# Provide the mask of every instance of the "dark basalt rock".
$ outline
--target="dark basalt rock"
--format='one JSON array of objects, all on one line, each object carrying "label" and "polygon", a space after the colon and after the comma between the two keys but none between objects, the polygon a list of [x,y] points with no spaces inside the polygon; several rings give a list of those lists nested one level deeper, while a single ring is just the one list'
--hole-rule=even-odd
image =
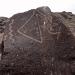
[{"label": "dark basalt rock", "polygon": [[4,27],[6,22],[4,22],[8,19],[5,17],[0,17],[0,33],[4,32]]},{"label": "dark basalt rock", "polygon": [[3,39],[4,35],[4,31],[7,18],[5,17],[0,17],[0,61],[4,52],[4,37]]},{"label": "dark basalt rock", "polygon": [[[0,75],[35,75],[74,75],[75,71],[75,66],[74,68],[75,60],[75,44],[74,27],[68,27],[72,25],[70,24],[73,20],[72,26],[73,25],[75,24],[75,20],[73,16],[72,19],[67,20],[61,13],[55,13],[51,12],[51,10],[47,7],[41,7],[39,8],[30,10],[26,12],[17,14],[13,16],[7,20],[5,25],[4,42],[4,51],[9,53],[5,55],[4,55],[2,60],[0,62]],[[69,22],[69,26],[68,24]]]}]

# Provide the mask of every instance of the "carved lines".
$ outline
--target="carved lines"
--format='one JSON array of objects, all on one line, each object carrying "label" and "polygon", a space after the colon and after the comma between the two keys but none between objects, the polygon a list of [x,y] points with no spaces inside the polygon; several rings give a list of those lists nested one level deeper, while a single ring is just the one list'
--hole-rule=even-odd
[{"label": "carved lines", "polygon": [[[43,41],[43,39],[41,29],[39,25],[39,21],[38,20],[38,24],[40,35],[41,40],[40,43],[44,42]],[[37,21],[38,19],[38,14],[37,16]]]},{"label": "carved lines", "polygon": [[50,75],[54,75],[53,74],[52,70]]},{"label": "carved lines", "polygon": [[[44,16],[46,21],[44,21],[44,27],[42,28],[47,29],[48,33],[55,35],[57,35],[57,40],[58,38],[60,33],[61,27],[62,26],[59,27],[58,32],[53,32],[50,30],[49,29],[46,25],[47,19],[49,22],[49,18],[45,15],[39,11],[38,12],[43,16]],[[52,26],[51,27],[52,29]]]},{"label": "carved lines", "polygon": [[9,25],[9,35],[10,35],[9,39],[13,41],[12,42],[16,41],[14,40],[13,37],[12,31],[13,33],[12,26],[13,22],[14,24],[14,19],[12,19],[10,24]]},{"label": "carved lines", "polygon": [[0,44],[1,44],[4,38],[4,33],[0,33]]},{"label": "carved lines", "polygon": [[57,33],[57,39],[58,41],[61,31],[61,26],[60,26]]},{"label": "carved lines", "polygon": [[34,11],[32,16],[25,22],[25,24],[18,29],[17,32],[24,36],[37,42],[42,43],[42,35],[41,30],[39,24],[38,27],[39,25],[40,35],[41,41],[38,40],[28,35],[21,32],[20,29],[21,29],[33,18],[35,14],[35,11]]}]

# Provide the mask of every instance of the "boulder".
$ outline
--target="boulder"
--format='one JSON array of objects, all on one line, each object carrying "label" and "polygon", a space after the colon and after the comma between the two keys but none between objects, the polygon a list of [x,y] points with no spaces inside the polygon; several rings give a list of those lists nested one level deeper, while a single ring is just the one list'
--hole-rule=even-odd
[{"label": "boulder", "polygon": [[[74,67],[73,67],[75,59],[75,40],[74,31],[71,31],[69,26],[68,23],[72,21],[74,22],[75,20],[73,16],[73,18],[68,20],[66,18],[65,19],[61,13],[54,13],[49,9],[50,8],[46,6],[44,7],[40,7],[36,9],[32,9],[26,12],[17,14],[14,15],[7,20],[5,25],[4,40],[4,51],[9,53],[5,55],[4,55],[2,60],[0,62],[0,73],[3,75],[37,75],[74,75]],[[71,24],[70,25],[71,27]]]}]

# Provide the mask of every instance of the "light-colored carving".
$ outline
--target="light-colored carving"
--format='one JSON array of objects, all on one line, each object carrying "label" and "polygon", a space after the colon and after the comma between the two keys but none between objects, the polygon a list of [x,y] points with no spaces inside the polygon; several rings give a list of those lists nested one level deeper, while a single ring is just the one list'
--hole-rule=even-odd
[{"label": "light-colored carving", "polygon": [[[0,33],[0,45],[1,45],[4,38],[4,33]],[[2,52],[0,52],[0,61],[2,57]]]},{"label": "light-colored carving", "polygon": [[42,43],[42,35],[41,30],[39,25],[40,35],[41,41],[34,38],[26,34],[21,32],[20,30],[33,18],[35,14],[35,11],[34,11],[32,16],[25,22],[25,24],[18,29],[17,32],[24,36],[37,42]]},{"label": "light-colored carving", "polygon": [[50,75],[54,75],[53,74],[52,70]]},{"label": "light-colored carving", "polygon": [[0,45],[2,42],[4,37],[4,33],[0,33]]},{"label": "light-colored carving", "polygon": [[14,19],[12,19],[10,24],[9,25],[9,36],[10,34],[9,39],[13,42],[15,42],[15,40],[14,40],[12,32],[13,32],[12,27],[13,22],[14,24]]},{"label": "light-colored carving", "polygon": [[[39,28],[40,36],[41,40],[37,40],[37,39],[26,34],[26,32],[24,33],[19,30],[23,30],[21,29],[34,17],[35,13],[35,11],[34,11],[31,17],[18,29],[17,32],[25,37],[26,37],[40,43],[44,42],[43,41],[43,39],[41,29],[38,21],[38,24],[37,24]],[[48,33],[56,35],[55,34],[57,35],[57,40],[59,37],[60,32],[60,28],[59,26],[59,31],[57,32],[53,32],[49,29],[47,25],[46,25],[49,19],[47,16],[39,11],[38,11],[44,18],[45,19],[43,25],[43,29],[48,31]],[[9,39],[13,40],[12,41],[12,42],[16,41],[14,40],[12,32],[13,32],[12,27],[13,22],[14,24],[14,19],[12,19],[10,24],[9,25],[9,36],[10,34]],[[38,19],[38,14],[36,16]],[[51,26],[51,25],[50,24],[50,26]]]},{"label": "light-colored carving", "polygon": [[[38,21],[38,24],[40,35],[41,40],[40,43],[44,42],[43,41],[42,32]],[[37,19],[38,19],[38,18],[37,17]]]},{"label": "light-colored carving", "polygon": [[4,35],[4,41],[6,41],[8,36],[9,35]]},{"label": "light-colored carving", "polygon": [[61,31],[61,26],[60,26],[57,33],[57,39],[58,41]]},{"label": "light-colored carving", "polygon": [[0,53],[0,61],[2,57],[2,53]]},{"label": "light-colored carving", "polygon": [[[44,24],[43,27],[45,29],[47,29],[48,33],[55,35],[58,35],[60,34],[60,28],[61,30],[60,26],[57,32],[53,32],[49,29],[48,28],[46,25],[49,19],[48,17],[39,11],[38,11],[43,17],[44,15],[45,20],[43,24]],[[50,27],[52,27],[51,24]],[[58,40],[58,36],[57,37]]]},{"label": "light-colored carving", "polygon": [[[38,22],[38,24],[40,35],[41,41],[38,40],[26,34],[21,32],[20,30],[33,18],[35,14],[35,13],[34,11],[32,15],[25,23],[25,24],[20,27],[17,31],[19,33],[24,36],[37,42],[42,43],[43,42],[42,33],[40,27]],[[43,17],[44,15],[45,20],[43,24],[43,28],[45,31],[45,28],[48,32],[49,33],[55,35],[57,35],[57,39],[58,39],[60,32],[60,27],[59,27],[58,31],[59,29],[59,31],[56,32],[52,32],[46,25],[49,19],[48,17],[39,11],[38,11]],[[35,16],[38,17],[38,14]],[[52,27],[51,24],[50,26]]]}]

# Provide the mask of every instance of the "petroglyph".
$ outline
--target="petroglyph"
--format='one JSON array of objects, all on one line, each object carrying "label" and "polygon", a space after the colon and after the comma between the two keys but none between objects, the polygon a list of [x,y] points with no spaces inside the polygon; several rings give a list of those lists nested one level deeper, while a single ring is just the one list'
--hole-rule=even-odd
[{"label": "petroglyph", "polygon": [[[36,23],[35,21],[35,24],[37,24],[38,25],[39,31],[38,32],[40,34],[40,38],[41,40],[38,40],[37,38],[35,38],[29,35],[28,32],[26,32],[26,29],[24,31],[22,31],[23,30],[23,28],[26,28],[27,26],[26,26],[29,22],[31,22],[31,20],[33,19],[34,16],[36,15],[36,18],[38,19],[38,16],[39,14],[35,14],[35,10],[32,15],[17,31],[19,34],[23,35],[24,37],[27,37],[27,38],[31,39],[37,42],[42,43],[43,42],[43,38],[42,38],[42,32],[41,32],[40,25],[39,25],[39,22]],[[60,30],[61,28],[59,27],[58,31],[57,32],[52,32],[52,30],[53,29],[50,23],[50,26],[47,26],[47,23],[49,21],[49,17],[47,17],[48,16],[40,12],[40,11],[37,10],[37,12],[39,12],[44,17],[45,20],[44,19],[43,28],[45,30],[46,29],[48,31],[48,33],[52,34],[52,35],[57,35],[57,40],[59,38],[59,35],[60,35]],[[13,36],[12,34],[11,36]],[[34,28],[34,27],[31,27]],[[11,27],[11,25],[10,26]],[[51,18],[52,19],[52,18]],[[38,20],[37,20],[38,21]],[[51,22],[50,22],[51,23]],[[38,23],[38,24],[37,23]],[[11,28],[10,29],[11,29]],[[35,33],[35,32],[34,32]]]},{"label": "petroglyph", "polygon": [[[41,27],[43,27],[43,30],[47,30],[49,34],[52,34],[52,35],[57,35],[57,40],[59,38],[59,35],[60,35],[60,30],[61,28],[59,27],[58,31],[55,32],[55,31],[52,31],[53,28],[52,25],[51,25],[52,23],[51,23],[51,20],[49,20],[51,18],[52,19],[51,17],[53,16],[50,16],[50,18],[48,17],[49,16],[39,11],[39,10],[37,10],[38,13],[40,13],[40,14],[36,14],[35,12],[37,12],[34,10],[32,14],[30,17],[20,28],[19,27],[17,31],[18,33],[21,34],[21,35],[30,39],[40,43],[42,43],[43,42],[43,36],[42,35]],[[8,22],[11,21],[11,23],[9,24],[9,33],[8,33],[9,34],[9,38],[12,41],[12,43],[14,43],[15,39],[13,38],[14,34],[12,32],[13,32],[12,26],[14,22],[14,19],[12,19],[11,20],[9,19],[7,20]],[[39,23],[39,17],[38,16],[40,16],[41,17],[42,16],[44,19],[43,19],[43,25],[40,27],[40,23]],[[6,40],[7,36],[5,36],[5,40]],[[34,17],[36,18],[34,19]],[[29,25],[31,23],[31,25]],[[47,24],[49,24],[48,26]],[[50,22],[48,23],[48,22]],[[32,25],[32,24],[34,24]],[[31,26],[33,26],[31,27]],[[36,34],[34,35],[34,34]],[[36,17],[35,16],[36,16]],[[35,31],[34,31],[35,30]],[[34,31],[34,32],[33,31]]]},{"label": "petroglyph", "polygon": [[57,33],[57,39],[58,41],[61,31],[61,26],[60,26]]},{"label": "petroglyph", "polygon": [[14,40],[12,32],[13,32],[12,27],[13,22],[14,24],[14,19],[12,19],[10,24],[9,25],[9,36],[10,34],[9,38],[12,42],[12,43],[16,40]]},{"label": "petroglyph", "polygon": [[[75,44],[75,38],[73,38],[73,36],[68,35],[68,32],[70,33],[71,30],[69,31],[68,30],[62,20],[61,22],[59,18],[57,18],[59,17],[54,15],[56,14],[49,11],[50,10],[46,11],[46,7],[44,12],[43,9],[39,9],[38,7],[39,12],[38,14],[37,9],[15,15],[10,18],[5,25],[6,26],[5,30],[4,39],[3,43],[4,45],[2,51],[4,48],[4,52],[5,51],[3,56],[0,54],[0,60],[2,56],[2,60],[0,62],[0,70],[1,74],[3,71],[4,73],[3,75],[9,70],[9,75],[13,75],[12,74],[16,75],[22,73],[21,75],[23,74],[23,73],[27,75],[27,74],[32,75],[30,74],[39,75],[70,75],[70,69],[72,73],[72,71],[70,65],[71,63],[75,63],[75,62],[73,62],[75,58],[74,59],[75,52],[74,54]],[[66,64],[68,63],[69,65]],[[15,43],[12,43],[13,42]]]},{"label": "petroglyph", "polygon": [[54,75],[53,74],[52,70],[50,75]]},{"label": "petroglyph", "polygon": [[7,40],[8,35],[4,35],[4,41]]},{"label": "petroglyph", "polygon": [[[37,35],[41,35],[39,37],[41,40],[38,40],[38,39],[31,36],[29,34],[27,34],[28,32],[25,31],[20,31],[23,30],[23,28],[26,28],[26,24],[28,24],[29,22],[31,22],[32,19],[32,20],[35,14],[35,11],[33,12],[32,16],[24,23],[24,25],[21,26],[17,31],[19,33],[22,35],[37,42],[42,43],[42,33],[41,33],[41,30],[39,24],[37,24],[38,22],[37,23],[35,21],[34,24],[37,24],[37,29],[39,30],[36,32],[36,37]],[[34,27],[36,28],[35,25],[34,25],[34,27],[31,28],[34,28]],[[38,32],[39,34],[37,34]],[[29,29],[28,29],[29,30]],[[34,29],[33,29],[34,30]],[[36,29],[35,29],[36,30]],[[34,32],[35,33],[35,32]]]},{"label": "petroglyph", "polygon": [[0,61],[2,57],[2,53],[0,53]]},{"label": "petroglyph", "polygon": [[[52,27],[50,23],[50,25],[48,29],[47,22],[50,21],[48,16],[48,17],[39,11],[38,11],[41,15],[44,16],[45,21],[44,21],[43,25],[44,24],[43,27],[44,29],[47,29],[48,33],[53,34],[53,35],[57,35],[57,37],[58,37],[58,34],[60,34],[60,30],[61,28],[59,27],[59,28],[57,32],[52,32]],[[51,22],[50,22],[51,23]],[[58,38],[57,39],[58,39]]]},{"label": "petroglyph", "polygon": [[4,37],[4,33],[0,33],[0,45],[2,42]]}]

